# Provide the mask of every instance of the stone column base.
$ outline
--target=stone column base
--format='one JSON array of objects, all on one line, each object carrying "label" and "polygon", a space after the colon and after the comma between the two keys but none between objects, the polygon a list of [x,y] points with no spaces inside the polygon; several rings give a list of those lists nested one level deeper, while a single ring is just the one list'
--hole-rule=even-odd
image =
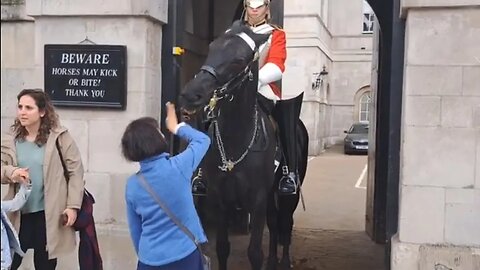
[{"label": "stone column base", "polygon": [[480,269],[480,247],[464,247],[447,245],[416,244],[400,242],[397,234],[392,239],[391,264],[391,269],[394,270],[476,270]]}]

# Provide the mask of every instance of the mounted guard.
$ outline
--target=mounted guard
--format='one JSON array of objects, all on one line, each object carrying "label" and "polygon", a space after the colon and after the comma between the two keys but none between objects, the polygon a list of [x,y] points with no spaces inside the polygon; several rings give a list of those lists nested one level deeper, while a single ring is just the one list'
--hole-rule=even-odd
[{"label": "mounted guard", "polygon": [[[303,90],[299,89],[295,92],[290,91],[289,95],[282,93],[281,82],[282,75],[285,69],[286,51],[286,39],[285,32],[279,27],[270,23],[271,16],[270,11],[270,0],[244,0],[244,14],[243,19],[254,33],[270,35],[268,40],[259,47],[258,52],[259,61],[258,82],[259,103],[266,113],[272,116],[278,124],[282,153],[277,155],[275,168],[276,170],[282,156],[284,157],[286,165],[281,167],[283,176],[279,181],[278,186],[278,191],[279,195],[291,195],[296,194],[299,188],[298,159],[296,148],[297,138],[297,127],[303,99]],[[207,186],[202,176],[201,167],[192,183],[192,191],[194,195],[205,195]]]}]

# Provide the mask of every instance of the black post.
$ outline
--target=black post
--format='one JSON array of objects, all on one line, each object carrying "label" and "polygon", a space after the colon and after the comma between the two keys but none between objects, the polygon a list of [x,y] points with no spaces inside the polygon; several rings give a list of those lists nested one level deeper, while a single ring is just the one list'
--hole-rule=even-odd
[{"label": "black post", "polygon": [[389,84],[390,91],[389,100],[389,125],[388,156],[389,164],[387,172],[386,228],[387,247],[386,252],[387,265],[390,269],[391,240],[392,236],[398,232],[399,198],[400,155],[401,133],[401,125],[403,88],[405,37],[405,20],[399,17],[400,11],[401,0],[393,0],[392,7],[390,15],[392,16],[390,61],[390,66],[391,78]]},{"label": "black post", "polygon": [[378,93],[376,139],[374,204],[374,241],[381,243],[386,243],[385,254],[385,264],[390,270],[391,237],[398,232],[399,186],[400,160],[401,124],[403,81],[405,32],[405,21],[399,17],[400,11],[400,0],[383,1],[379,0],[368,0],[375,12],[380,24],[379,68],[378,81]]},{"label": "black post", "polygon": [[[183,43],[184,21],[184,5],[183,0],[168,0],[168,24],[163,26],[162,55],[162,82],[161,113],[162,117],[161,122],[161,129],[164,134],[169,134],[166,129],[165,122],[166,111],[165,110],[165,103],[169,101],[177,104],[178,96],[181,89],[180,81],[181,67],[182,65],[181,56],[173,56],[173,47],[177,46],[182,47]],[[169,137],[170,149],[170,153],[177,153],[179,146],[179,141],[171,134]]]}]

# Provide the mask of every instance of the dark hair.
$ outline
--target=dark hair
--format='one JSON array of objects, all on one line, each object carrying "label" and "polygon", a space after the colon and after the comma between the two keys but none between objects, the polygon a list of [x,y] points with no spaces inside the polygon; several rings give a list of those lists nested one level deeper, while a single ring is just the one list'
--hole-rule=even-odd
[{"label": "dark hair", "polygon": [[[30,96],[34,101],[39,110],[45,113],[40,121],[41,121],[37,137],[35,139],[35,143],[40,146],[44,145],[46,143],[51,130],[59,126],[59,119],[57,113],[56,113],[48,95],[41,89],[23,89],[17,96],[17,102],[19,102],[21,98],[26,95]],[[15,136],[15,140],[25,140],[25,138],[28,134],[28,132],[24,126],[22,126],[18,118],[16,118],[12,126]]]},{"label": "dark hair", "polygon": [[129,123],[125,130],[121,140],[122,149],[122,153],[127,160],[138,162],[168,151],[169,147],[167,142],[160,131],[158,122],[153,117],[143,117]]}]

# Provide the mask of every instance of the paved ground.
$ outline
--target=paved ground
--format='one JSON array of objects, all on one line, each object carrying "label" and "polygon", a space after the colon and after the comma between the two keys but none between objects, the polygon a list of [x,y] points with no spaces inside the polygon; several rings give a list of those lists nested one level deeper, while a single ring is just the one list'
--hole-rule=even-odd
[{"label": "paved ground", "polygon": [[[292,253],[294,269],[299,270],[383,270],[384,247],[371,242],[364,232],[365,198],[365,180],[360,177],[365,167],[367,160],[366,156],[346,156],[341,153],[341,147],[335,147],[320,156],[310,160],[307,178],[303,188],[307,211],[303,211],[300,206],[295,215],[295,223],[293,236]],[[128,234],[116,233],[112,235],[99,235],[100,246],[104,262],[104,270],[120,270],[135,269],[136,259]],[[246,255],[246,248],[248,244],[248,236],[235,235],[231,237],[232,249],[229,261],[230,269],[237,270],[250,269]],[[64,270],[76,269],[77,261],[76,253],[71,255],[59,261],[58,270]],[[25,264],[22,270],[33,269],[31,265],[31,253],[25,260]],[[209,247],[209,253],[213,253],[213,247]],[[264,237],[264,243],[268,242],[268,237]],[[214,259],[214,270],[217,264]],[[208,236],[212,241],[214,236]],[[264,252],[268,251],[265,245]]]}]

